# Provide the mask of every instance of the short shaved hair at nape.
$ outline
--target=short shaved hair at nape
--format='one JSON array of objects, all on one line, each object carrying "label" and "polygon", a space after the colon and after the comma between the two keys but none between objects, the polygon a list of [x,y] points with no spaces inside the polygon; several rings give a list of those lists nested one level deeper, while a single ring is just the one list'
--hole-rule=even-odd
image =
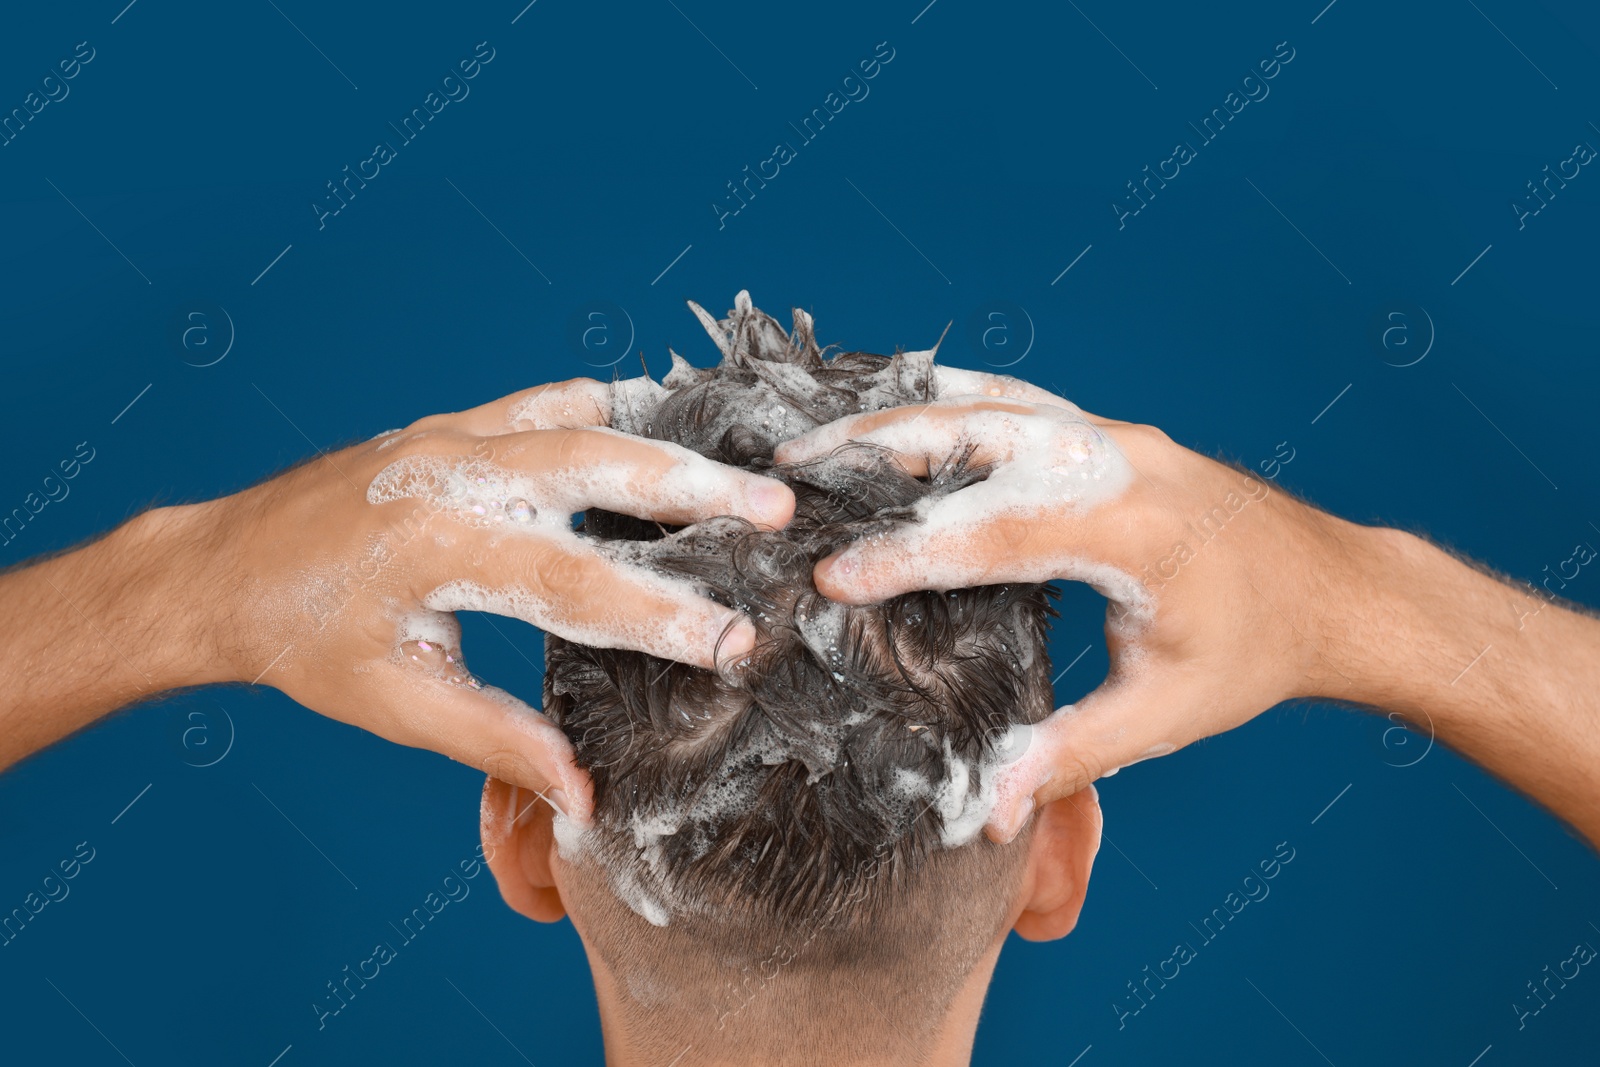
[{"label": "short shaved hair at nape", "polygon": [[796,493],[796,517],[783,531],[767,531],[729,517],[678,530],[595,509],[584,514],[581,532],[608,553],[699,584],[715,600],[745,612],[757,626],[757,644],[741,668],[720,674],[631,651],[594,648],[547,636],[546,712],[566,734],[595,782],[595,826],[580,838],[561,832],[569,909],[586,941],[617,979],[629,1041],[668,1060],[689,1044],[737,1058],[742,1048],[771,1046],[776,1032],[796,1063],[872,1059],[876,1048],[929,1047],[957,992],[1006,927],[1025,867],[1028,833],[1003,847],[982,836],[996,755],[1016,725],[1038,722],[1054,708],[1046,640],[1052,600],[1046,586],[1017,584],[902,595],[877,606],[850,607],[825,599],[811,582],[814,563],[855,539],[917,517],[919,505],[986,477],[967,447],[916,479],[871,445],[847,446],[816,462],[786,466],[772,462],[777,444],[847,414],[934,399],[933,351],[880,355],[819,350],[809,315],[797,309],[791,334],[741,294],[723,321],[690,304],[723,353],[716,368],[696,369],[676,355],[662,384],[643,378],[614,384],[613,426],[781,479]]}]

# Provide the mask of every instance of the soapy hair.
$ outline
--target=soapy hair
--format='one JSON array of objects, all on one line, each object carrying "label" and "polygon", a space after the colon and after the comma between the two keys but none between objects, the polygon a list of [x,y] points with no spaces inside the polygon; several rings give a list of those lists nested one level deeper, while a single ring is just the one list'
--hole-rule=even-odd
[{"label": "soapy hair", "polygon": [[[595,784],[595,825],[588,844],[615,897],[662,932],[615,913],[585,931],[616,969],[688,978],[694,952],[751,959],[780,942],[795,951],[784,970],[874,969],[878,983],[897,973],[929,1008],[949,1003],[958,982],[998,933],[993,901],[1016,887],[1023,848],[1002,849],[979,836],[990,806],[995,751],[1014,725],[1039,721],[1054,708],[1045,633],[1052,611],[1046,586],[1021,584],[906,594],[876,606],[848,607],[825,599],[812,584],[812,565],[834,550],[897,522],[917,521],[918,507],[986,476],[964,448],[919,479],[905,473],[882,450],[857,444],[805,465],[774,465],[777,444],[846,414],[934,399],[933,352],[825,354],[816,344],[810,316],[796,309],[792,335],[740,295],[728,318],[719,322],[691,303],[723,355],[714,369],[696,369],[676,355],[661,385],[643,377],[615,385],[613,425],[783,480],[796,493],[795,519],[778,532],[726,517],[675,530],[597,509],[585,513],[581,533],[614,556],[696,582],[711,598],[749,615],[759,635],[749,659],[732,677],[630,651],[594,648],[547,636],[546,714],[567,734]],[[641,938],[675,946],[668,970]]]}]

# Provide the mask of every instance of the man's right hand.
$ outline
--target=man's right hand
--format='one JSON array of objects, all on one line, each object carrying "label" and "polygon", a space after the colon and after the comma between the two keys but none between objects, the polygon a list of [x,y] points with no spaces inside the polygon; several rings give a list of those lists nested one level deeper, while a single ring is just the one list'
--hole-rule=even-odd
[{"label": "man's right hand", "polygon": [[519,618],[568,639],[713,667],[745,653],[755,640],[751,622],[699,595],[691,585],[610,560],[572,532],[572,514],[592,506],[676,525],[728,514],[779,527],[792,515],[793,495],[781,482],[720,465],[685,449],[604,429],[610,417],[610,386],[580,379],[517,394],[466,412],[435,417],[330,456],[211,507],[232,554],[230,586],[248,606],[234,637],[237,676],[274,685],[307,707],[402,743],[437,750],[511,783],[537,789],[553,783],[570,815],[584,819],[590,804],[586,777],[572,764],[567,740],[537,712],[499,689],[483,686],[463,667],[456,610],[479,610]]},{"label": "man's right hand", "polygon": [[470,675],[462,663],[457,609],[515,616],[569,640],[637,650],[710,668],[740,657],[754,644],[750,620],[701,596],[691,584],[612,560],[573,533],[571,515],[592,506],[677,525],[728,514],[779,528],[793,515],[793,493],[779,481],[722,465],[679,447],[611,431],[611,387],[584,379],[528,390],[469,411],[430,417],[399,431],[329,454],[228,498],[147,512],[100,541],[0,577],[0,603],[15,612],[12,669],[0,672],[0,767],[125,703],[168,689],[222,682],[273,684],[304,706],[403,744],[432,749],[547,797],[581,822],[591,810],[590,784],[563,734],[532,707]]}]

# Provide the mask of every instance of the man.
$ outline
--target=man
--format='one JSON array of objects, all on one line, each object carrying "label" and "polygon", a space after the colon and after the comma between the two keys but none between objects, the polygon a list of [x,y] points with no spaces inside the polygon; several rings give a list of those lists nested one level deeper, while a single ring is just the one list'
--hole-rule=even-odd
[{"label": "man", "polygon": [[[0,670],[0,769],[121,707],[182,687],[233,682],[276,685],[304,705],[402,743],[431,748],[544,794],[582,821],[590,788],[565,739],[531,708],[463,674],[452,611],[479,606],[519,616],[553,633],[711,666],[732,663],[754,641],[752,624],[686,585],[598,555],[564,525],[565,514],[596,504],[672,524],[731,514],[777,529],[791,517],[794,498],[781,482],[709,460],[692,449],[613,432],[613,392],[622,401],[617,426],[627,429],[636,391],[579,380],[534,389],[341,450],[227,498],[147,511],[88,545],[0,573],[0,621],[9,642]],[[1596,555],[1584,544],[1539,585],[1510,583],[1405,532],[1348,523],[1176,444],[1155,428],[1087,415],[1065,400],[1017,380],[933,366],[924,404],[885,408],[882,396],[777,448],[776,461],[802,463],[853,439],[876,444],[913,477],[966,442],[992,477],[925,503],[918,523],[901,523],[825,556],[816,566],[816,589],[838,603],[868,605],[907,591],[1077,578],[1106,592],[1112,671],[1101,689],[1045,721],[1001,780],[989,831],[1002,839],[1020,826],[1030,806],[1074,794],[1101,775],[1236,726],[1284,700],[1316,697],[1400,712],[1600,840],[1600,622],[1560,597],[1567,580]],[[407,465],[491,465],[545,500],[533,529],[483,527],[428,478],[396,479],[375,497],[379,476]]]},{"label": "man", "polygon": [[818,594],[811,567],[829,552],[978,482],[991,472],[959,449],[920,479],[902,471],[881,448],[847,446],[801,465],[771,466],[775,446],[845,413],[924,400],[933,393],[932,352],[822,357],[802,311],[792,339],[742,294],[730,320],[707,326],[725,353],[715,371],[697,371],[678,360],[661,388],[643,380],[618,384],[614,421],[724,463],[782,479],[795,492],[795,518],[779,532],[729,518],[674,532],[609,512],[589,510],[583,533],[615,556],[696,581],[718,601],[755,619],[758,641],[730,676],[653,657],[547,637],[546,713],[565,733],[594,782],[595,824],[585,832],[530,794],[490,778],[483,805],[485,851],[508,903],[531,918],[553,922],[569,912],[589,951],[610,1064],[964,1064],[970,1055],[980,1005],[1006,933],[1059,938],[1075,925],[1099,839],[1099,809],[1092,786],[1044,806],[1023,833],[1004,846],[981,836],[1013,728],[1039,721],[1053,710],[1045,587],[1030,583],[900,595],[881,605],[846,608]]},{"label": "man", "polygon": [[[483,803],[483,841],[507,902],[535,920],[572,918],[589,954],[611,1063],[966,1063],[984,991],[1006,933],[1059,938],[1075,925],[1100,832],[1093,778],[1237,724],[1280,700],[1319,696],[1430,717],[1441,737],[1509,778],[1595,838],[1600,835],[1599,622],[1462,565],[1414,536],[1346,524],[1141,427],[1095,417],[1022,382],[933,367],[930,353],[821,358],[802,312],[792,339],[741,294],[729,320],[704,322],[725,355],[715,372],[677,362],[663,384],[620,383],[614,408],[625,427],[785,481],[796,493],[795,519],[779,533],[728,520],[675,533],[591,510],[584,531],[618,558],[691,578],[757,623],[757,642],[732,676],[550,638],[545,707],[594,778],[596,820],[586,833],[530,795],[490,779]],[[1088,581],[1106,594],[1113,674],[1091,698],[1041,719],[1050,694],[1039,583],[1057,577]],[[1470,683],[1459,669],[1481,633],[1503,649]]]}]

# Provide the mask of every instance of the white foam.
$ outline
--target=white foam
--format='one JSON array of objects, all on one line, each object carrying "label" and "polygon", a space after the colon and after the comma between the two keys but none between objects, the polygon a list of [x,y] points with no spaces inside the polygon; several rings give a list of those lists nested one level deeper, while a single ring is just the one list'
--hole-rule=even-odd
[{"label": "white foam", "polygon": [[416,455],[399,458],[379,472],[367,488],[367,500],[375,506],[408,498],[423,501],[436,511],[467,525],[485,528],[499,526],[508,529],[533,527],[564,528],[573,508],[561,513],[559,496],[550,492],[550,479],[536,479],[481,460]]},{"label": "white foam", "polygon": [[756,776],[742,770],[738,773],[727,776],[721,781],[702,789],[687,813],[686,821],[692,826],[706,826],[715,825],[748,812],[755,804],[760,783]]},{"label": "white foam", "polygon": [[[617,445],[592,448],[593,459],[579,459],[556,467],[526,471],[475,458],[417,455],[403,456],[382,469],[367,488],[367,501],[378,505],[412,498],[454,521],[479,528],[558,534],[576,540],[569,524],[572,514],[592,506],[639,515],[699,512],[711,501],[719,501],[731,510],[746,502],[745,494],[767,482],[760,475],[735,471],[681,446],[661,441],[644,442],[637,436],[600,426],[581,430],[594,438],[615,437]],[[524,445],[507,445],[508,456],[513,458]]]},{"label": "white foam", "polygon": [[569,381],[549,384],[534,389],[507,406],[505,428],[513,431],[603,425],[611,420],[610,391],[608,385],[588,379],[574,379]]},{"label": "white foam", "polygon": [[893,773],[893,782],[890,788],[890,795],[903,806],[926,801],[934,796],[934,788],[927,776],[911,768],[897,767]]},{"label": "white foam", "polygon": [[590,830],[556,809],[552,814],[552,826],[553,836],[560,856],[569,862],[576,862],[588,852],[592,838]]},{"label": "white foam", "polygon": [[992,813],[997,797],[995,777],[998,762],[991,756],[978,761],[976,766],[953,754],[948,738],[945,738],[944,749],[947,776],[936,792],[935,801],[942,819],[941,844],[948,849],[970,844],[982,830]]},{"label": "white foam", "polygon": [[1009,398],[1033,403],[1062,406],[1073,412],[1081,414],[1081,409],[1069,401],[1021,379],[1009,376],[939,365],[934,368],[934,383],[939,397],[978,396],[989,398]]},{"label": "white foam", "polygon": [[608,872],[613,890],[624,904],[654,926],[665,927],[670,924],[670,913],[660,900],[653,894],[627,866],[621,866]]},{"label": "white foam", "polygon": [[837,602],[818,598],[808,603],[805,614],[797,614],[795,620],[797,630],[810,651],[818,658],[837,665],[841,661],[840,644],[845,638],[848,611],[846,606]]},{"label": "white foam", "polygon": [[395,645],[394,658],[398,661],[400,647],[408,642],[424,641],[447,648],[459,647],[461,630],[459,623],[453,616],[435,611],[415,611],[401,614],[396,620]]},{"label": "white foam", "polygon": [[649,432],[660,404],[669,394],[669,389],[646,375],[636,378],[620,380],[610,383],[611,397],[611,427],[619,431],[643,435]]},{"label": "white foam", "polygon": [[659,847],[659,842],[662,837],[675,835],[683,825],[683,816],[676,812],[659,810],[648,816],[639,811],[632,812],[630,821],[635,847],[646,854]]}]

